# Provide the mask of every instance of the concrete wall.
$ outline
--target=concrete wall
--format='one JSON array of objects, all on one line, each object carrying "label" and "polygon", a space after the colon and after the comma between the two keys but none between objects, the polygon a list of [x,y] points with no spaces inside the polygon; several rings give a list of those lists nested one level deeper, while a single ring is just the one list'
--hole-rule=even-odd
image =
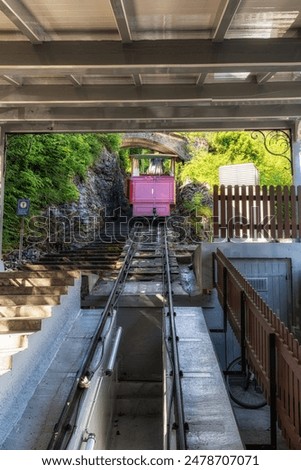
[{"label": "concrete wall", "polygon": [[119,380],[158,381],[162,380],[162,308],[155,308],[139,307],[137,308],[119,308],[118,313],[118,326],[122,326],[123,330],[123,339],[120,347]]},{"label": "concrete wall", "polygon": [[69,330],[80,311],[80,298],[81,280],[79,278],[75,280],[74,286],[68,287],[68,295],[61,296],[61,304],[52,308],[52,317],[42,320],[42,330],[29,336],[29,344],[27,349],[13,356],[13,366],[11,371],[0,377],[0,445],[8,435],[22,415],[37,386],[44,375],[66,334]]}]

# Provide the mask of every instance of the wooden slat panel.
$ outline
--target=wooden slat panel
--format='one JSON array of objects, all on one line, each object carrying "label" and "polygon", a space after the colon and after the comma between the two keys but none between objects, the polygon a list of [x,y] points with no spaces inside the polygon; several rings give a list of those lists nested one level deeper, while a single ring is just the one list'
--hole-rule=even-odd
[{"label": "wooden slat panel", "polygon": [[226,214],[226,203],[225,186],[223,185],[221,185],[220,190],[220,221],[221,227],[220,234],[222,238],[226,238],[227,237],[227,233]]},{"label": "wooden slat panel", "polygon": [[294,407],[294,423],[296,430],[299,434],[300,431],[299,420],[299,388],[298,384],[299,384],[298,378],[294,373],[293,380],[293,387]]},{"label": "wooden slat panel", "polygon": [[240,238],[241,236],[241,231],[240,227],[241,219],[240,200],[240,188],[237,184],[234,188],[234,201],[235,207],[234,207],[235,227],[235,236],[236,238]]},{"label": "wooden slat panel", "polygon": [[297,237],[297,210],[296,197],[295,186],[291,186],[290,189],[290,195],[291,215],[291,237],[294,239],[298,238]]},{"label": "wooden slat panel", "polygon": [[219,216],[219,207],[220,203],[219,198],[219,191],[218,193],[219,188],[218,185],[214,185],[213,190],[213,232],[214,238],[218,238],[219,236],[219,227],[220,223]]},{"label": "wooden slat panel", "polygon": [[254,204],[254,195],[253,186],[249,186],[249,196],[248,194],[249,199],[248,203],[249,211],[249,234],[250,238],[254,238],[255,235],[254,230],[254,212],[253,208]]},{"label": "wooden slat panel", "polygon": [[281,239],[283,236],[283,221],[282,208],[283,210],[282,203],[282,191],[280,186],[277,186],[276,189],[276,205],[277,211],[276,215],[277,229],[277,239]]},{"label": "wooden slat panel", "polygon": [[256,220],[255,222],[257,227],[256,232],[256,234],[257,238],[261,238],[263,237],[262,230],[262,218],[261,199],[261,191],[260,186],[257,185],[255,188],[255,205],[256,209],[255,212],[256,216]]},{"label": "wooden slat panel", "polygon": [[270,208],[270,230],[271,238],[275,240],[276,238],[276,217],[275,198],[275,189],[272,185],[269,190]]},{"label": "wooden slat panel", "polygon": [[284,214],[284,236],[285,238],[289,238],[291,237],[290,226],[290,221],[291,215],[289,199],[289,190],[287,186],[286,185],[283,189],[283,194]]},{"label": "wooden slat panel", "polygon": [[269,221],[268,202],[268,195],[267,186],[263,186],[262,189],[262,225],[263,223],[262,233],[264,238],[269,238],[269,232],[270,234],[269,225]]},{"label": "wooden slat panel", "polygon": [[227,218],[226,218],[228,230],[228,238],[233,238],[233,209],[232,190],[232,186],[228,185],[230,186],[227,186]]},{"label": "wooden slat panel", "polygon": [[241,187],[241,204],[242,224],[242,236],[243,238],[247,238],[248,236],[248,225],[247,206],[247,193],[246,191],[247,189],[245,185]]},{"label": "wooden slat panel", "polygon": [[222,237],[223,238],[258,238],[262,237],[275,239],[288,238],[301,238],[301,187],[298,188],[298,196],[296,195],[294,186],[281,188],[281,186],[277,186],[277,188],[264,186],[261,188],[257,185],[254,192],[254,186],[236,186],[220,187],[220,196],[218,187],[215,184],[213,198],[213,216],[214,220],[213,224],[214,238]]},{"label": "wooden slat panel", "polygon": [[297,340],[284,324],[271,310],[225,256],[220,251],[217,264],[222,268],[226,268],[228,272],[228,286],[231,299],[229,299],[229,321],[233,326],[238,339],[240,338],[239,325],[240,298],[239,291],[244,288],[246,296],[246,317],[247,321],[246,336],[246,351],[248,360],[252,365],[268,399],[269,391],[269,380],[268,337],[271,332],[276,332],[277,376],[277,391],[278,395],[277,406],[277,415],[283,434],[287,439],[290,446],[295,449],[301,449],[301,404],[301,393],[300,389],[301,379],[301,346]]}]

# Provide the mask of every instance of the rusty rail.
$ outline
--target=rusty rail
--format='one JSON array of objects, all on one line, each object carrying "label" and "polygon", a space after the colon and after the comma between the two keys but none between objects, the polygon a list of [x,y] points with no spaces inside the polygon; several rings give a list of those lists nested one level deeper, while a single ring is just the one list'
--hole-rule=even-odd
[{"label": "rusty rail", "polygon": [[[275,408],[279,425],[290,449],[301,449],[301,346],[294,336],[273,312],[252,287],[220,250],[215,253],[216,275],[216,286],[220,303],[239,342],[243,343],[246,359],[252,367],[269,403],[273,400],[271,393],[271,371],[275,374],[276,394]],[[271,337],[275,339],[276,366],[271,369],[270,364]],[[242,336],[242,325],[244,331]]]},{"label": "rusty rail", "polygon": [[227,186],[221,185],[220,187],[216,185],[213,190],[213,226],[214,238],[230,238],[243,239],[250,238],[255,239],[259,238],[276,239],[290,238],[292,239],[301,238],[301,186],[296,187],[292,186],[277,187],[271,186]]}]

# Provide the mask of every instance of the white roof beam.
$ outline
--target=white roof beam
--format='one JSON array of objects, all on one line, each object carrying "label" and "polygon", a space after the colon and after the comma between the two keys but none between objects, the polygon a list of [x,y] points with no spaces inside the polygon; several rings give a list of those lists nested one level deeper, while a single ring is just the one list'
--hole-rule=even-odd
[{"label": "white roof beam", "polygon": [[103,103],[109,106],[134,106],[146,104],[150,106],[175,103],[181,106],[193,105],[195,106],[231,104],[276,104],[301,103],[301,91],[299,82],[279,83],[275,82],[267,83],[263,88],[255,83],[244,82],[242,83],[235,83],[205,84],[202,88],[194,85],[145,85],[141,87],[135,87],[131,85],[91,85],[87,87],[74,87],[66,85],[28,85],[21,87],[12,87],[8,85],[0,85],[0,107],[35,105],[72,106],[95,106]]},{"label": "white roof beam", "polygon": [[216,22],[216,27],[213,36],[212,40],[215,42],[221,42],[223,41],[238,8],[242,0],[222,0],[221,5],[217,13]]},{"label": "white roof beam", "polygon": [[218,73],[237,72],[260,73],[283,71],[301,71],[301,39],[242,40],[230,40],[216,44],[209,40],[136,41],[126,46],[117,41],[52,41],[42,44],[38,54],[36,49],[26,42],[0,42],[0,74],[19,75],[46,73],[55,75],[60,73],[81,75],[92,74],[107,74],[117,76],[130,75],[134,73],[146,74],[151,73]]},{"label": "white roof beam", "polygon": [[24,133],[59,132],[89,132],[110,132],[145,131],[172,131],[195,130],[199,131],[204,130],[235,130],[240,129],[244,130],[265,129],[290,129],[295,125],[293,121],[274,119],[270,119],[269,121],[257,119],[247,119],[234,122],[228,121],[176,121],[171,120],[142,122],[133,120],[129,121],[125,120],[121,121],[100,121],[56,122],[52,121],[38,122],[31,122],[21,121],[14,123],[8,123],[5,127],[5,131],[9,133]]},{"label": "white roof beam", "polygon": [[20,31],[34,44],[39,44],[45,41],[50,40],[47,35],[41,26],[36,19],[24,5],[20,0],[0,0],[0,9]]},{"label": "white roof beam", "polygon": [[115,121],[160,121],[164,120],[185,121],[216,121],[229,120],[233,122],[246,119],[288,119],[299,119],[300,115],[300,105],[296,104],[288,105],[269,105],[246,106],[242,105],[236,106],[212,106],[196,107],[158,106],[149,108],[144,106],[134,107],[84,107],[82,106],[79,113],[77,108],[55,107],[32,107],[0,108],[0,121],[7,123],[21,120],[30,121],[63,121],[67,122],[78,121],[104,121],[108,120]]},{"label": "white roof beam", "polygon": [[132,41],[132,37],[129,24],[128,21],[125,7],[124,2],[123,0],[110,0],[110,1],[113,11],[121,39],[123,43],[131,43]]}]

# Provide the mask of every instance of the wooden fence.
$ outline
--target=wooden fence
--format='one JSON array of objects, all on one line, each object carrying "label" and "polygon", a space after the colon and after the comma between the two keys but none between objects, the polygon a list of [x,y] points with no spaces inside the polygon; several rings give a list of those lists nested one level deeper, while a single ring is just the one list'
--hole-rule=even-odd
[{"label": "wooden fence", "polygon": [[277,187],[271,186],[223,186],[214,186],[213,201],[213,231],[215,239],[255,239],[264,238],[276,240],[285,238],[292,239],[297,239],[301,238],[301,186],[296,187],[292,186]]},{"label": "wooden fence", "polygon": [[[276,390],[275,406],[279,425],[291,449],[301,449],[301,347],[298,341],[261,298],[249,283],[223,254],[219,249],[215,255],[216,265],[216,285],[220,302],[238,340],[244,345],[247,360],[252,366],[268,400],[271,401],[271,372],[275,374]],[[270,367],[270,339],[272,335],[275,340],[276,365],[274,371]]]}]

